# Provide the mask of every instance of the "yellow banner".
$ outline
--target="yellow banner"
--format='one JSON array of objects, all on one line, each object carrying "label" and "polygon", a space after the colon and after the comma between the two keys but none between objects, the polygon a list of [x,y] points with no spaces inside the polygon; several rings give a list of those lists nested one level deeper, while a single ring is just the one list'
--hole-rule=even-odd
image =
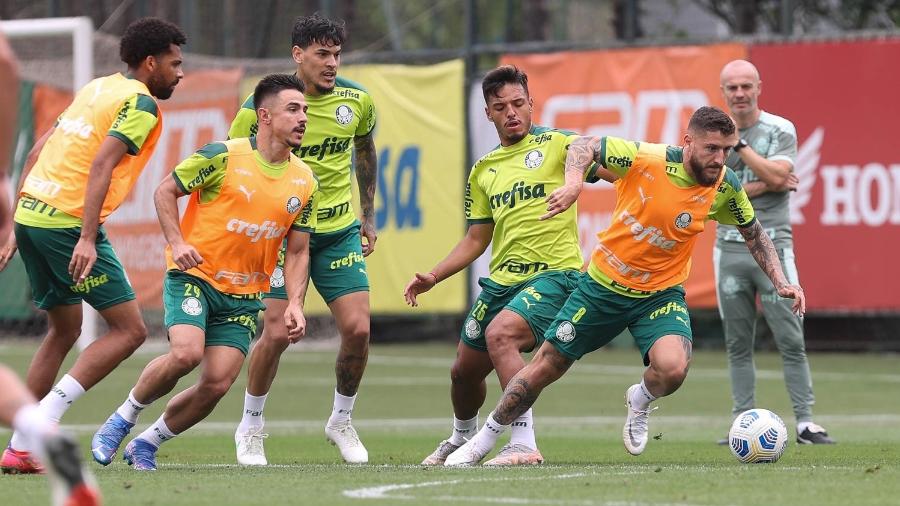
[{"label": "yellow banner", "polygon": [[[463,188],[465,183],[464,133],[465,129],[463,90],[464,68],[461,59],[430,66],[383,65],[343,66],[339,74],[361,84],[373,97],[377,113],[375,139],[378,155],[378,177],[375,203],[378,235],[375,251],[366,259],[371,291],[371,309],[373,314],[392,314],[409,313],[414,310],[406,306],[402,294],[406,284],[416,271],[425,272],[446,255],[464,234]],[[458,273],[420,298],[419,313],[456,313],[464,311],[467,301],[465,273]],[[325,314],[329,310],[311,285],[306,304],[307,315]],[[258,79],[246,79],[242,88],[250,92]],[[353,198],[358,216],[358,197]]]}]

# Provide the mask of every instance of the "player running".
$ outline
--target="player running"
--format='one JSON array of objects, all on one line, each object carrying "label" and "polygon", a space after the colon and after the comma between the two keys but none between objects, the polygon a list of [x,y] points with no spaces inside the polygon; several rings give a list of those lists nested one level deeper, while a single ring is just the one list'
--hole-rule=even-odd
[{"label": "player running", "polygon": [[532,361],[511,380],[494,411],[478,433],[444,461],[446,466],[476,465],[494,446],[499,435],[535,402],[543,388],[560,378],[577,359],[607,344],[624,329],[630,329],[647,368],[641,382],[626,389],[627,419],[622,431],[625,449],[634,456],[642,453],[647,443],[650,403],[677,390],[688,375],[692,346],[690,321],[681,284],[688,276],[693,246],[707,219],[738,226],[749,250],[775,286],[780,296],[794,298],[794,311],[802,315],[805,309],[805,298],[801,287],[787,283],[773,245],[755,217],[747,196],[735,174],[723,162],[734,142],[735,125],[723,111],[712,107],[701,107],[691,117],[682,147],[629,141],[610,137],[582,137],[571,144],[566,165],[567,184],[547,198],[548,217],[567,210],[581,192],[581,178],[592,162],[598,162],[621,178],[616,184],[617,202],[611,226],[600,234],[589,267],[547,331],[544,343]]},{"label": "player running", "polygon": [[[123,458],[138,471],[156,470],[157,447],[204,419],[229,389],[239,373],[257,325],[258,312],[263,309],[259,293],[267,289],[283,239],[287,238],[284,272],[289,300],[282,318],[292,340],[301,338],[306,328],[302,310],[308,277],[308,237],[315,225],[315,200],[316,180],[310,169],[290,152],[302,142],[307,118],[302,82],[292,75],[272,74],[260,81],[254,92],[260,126],[258,136],[208,144],[176,167],[171,177],[163,180],[154,195],[161,226],[167,241],[167,268],[163,296],[170,351],[148,363],[124,403],[114,412],[92,438],[92,455],[97,462],[108,465],[144,407],[173,390],[178,380],[203,363],[197,383],[171,398],[159,419],[126,446]],[[177,198],[191,195],[179,228]]]}]

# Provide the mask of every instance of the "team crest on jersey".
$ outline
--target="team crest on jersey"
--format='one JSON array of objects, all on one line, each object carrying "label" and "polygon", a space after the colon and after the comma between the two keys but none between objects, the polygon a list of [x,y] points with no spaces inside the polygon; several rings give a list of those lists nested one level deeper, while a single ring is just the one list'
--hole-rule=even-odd
[{"label": "team crest on jersey", "polygon": [[754,151],[762,156],[766,156],[771,143],[769,137],[760,137],[753,142],[752,147]]},{"label": "team crest on jersey", "polygon": [[335,114],[337,122],[342,125],[346,125],[350,124],[354,117],[354,113],[350,107],[342,104],[336,109]]},{"label": "team crest on jersey", "polygon": [[720,285],[720,289],[723,295],[730,298],[734,296],[739,293],[741,289],[741,285],[735,277],[731,276],[727,276]]},{"label": "team crest on jersey", "polygon": [[466,336],[470,339],[474,339],[478,337],[481,332],[481,328],[478,322],[474,318],[470,318],[465,325],[465,332]]},{"label": "team crest on jersey", "polygon": [[557,328],[556,333],[556,337],[560,342],[567,343],[572,341],[575,337],[576,332],[574,327],[572,323],[568,321],[563,321]]},{"label": "team crest on jersey", "polygon": [[675,217],[675,227],[681,229],[686,228],[690,225],[692,221],[692,217],[690,213],[683,211]]},{"label": "team crest on jersey", "polygon": [[538,150],[532,150],[526,154],[524,162],[526,167],[530,169],[535,169],[541,166],[544,159],[544,156],[542,152]]},{"label": "team crest on jersey", "polygon": [[189,297],[184,299],[181,305],[183,312],[189,315],[193,316],[197,316],[201,314],[203,309],[200,301],[195,297]]},{"label": "team crest on jersey", "polygon": [[286,206],[286,209],[289,214],[293,214],[297,212],[301,207],[301,202],[299,198],[295,196],[293,196],[288,199]]},{"label": "team crest on jersey", "polygon": [[280,288],[285,285],[284,270],[280,267],[276,267],[273,272],[270,278],[270,284],[271,288]]}]

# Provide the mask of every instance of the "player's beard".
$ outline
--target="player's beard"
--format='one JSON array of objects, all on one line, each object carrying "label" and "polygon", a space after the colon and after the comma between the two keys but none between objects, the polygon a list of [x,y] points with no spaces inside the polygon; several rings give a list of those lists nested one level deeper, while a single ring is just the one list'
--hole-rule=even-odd
[{"label": "player's beard", "polygon": [[171,97],[175,88],[180,81],[181,80],[176,78],[174,82],[170,84],[165,83],[162,78],[151,77],[148,82],[148,88],[152,95],[158,99],[165,100]]},{"label": "player's beard", "polygon": [[706,167],[712,168],[716,168],[717,170],[714,175],[707,175],[703,165],[692,156],[688,161],[688,168],[694,178],[700,186],[710,187],[715,185],[718,180],[720,172],[724,166],[720,164],[710,164]]}]

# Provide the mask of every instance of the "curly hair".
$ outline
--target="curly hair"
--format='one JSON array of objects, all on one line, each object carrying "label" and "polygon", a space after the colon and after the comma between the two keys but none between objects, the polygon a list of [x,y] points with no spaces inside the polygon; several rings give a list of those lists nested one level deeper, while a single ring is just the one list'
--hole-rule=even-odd
[{"label": "curly hair", "polygon": [[507,84],[520,84],[524,90],[527,97],[529,95],[527,74],[514,65],[502,65],[492,70],[486,74],[482,82],[482,87],[485,103],[488,103],[491,96],[496,97],[500,89]]},{"label": "curly hair", "polygon": [[322,17],[317,12],[311,15],[296,18],[292,33],[292,47],[296,46],[302,49],[306,49],[311,43],[316,42],[323,45],[343,45],[346,39],[345,24],[343,20],[335,21]]},{"label": "curly hair", "polygon": [[702,106],[693,113],[688,125],[688,130],[695,132],[718,132],[727,137],[735,133],[735,125],[731,118],[723,111],[718,108],[710,106]]},{"label": "curly hair", "polygon": [[255,88],[253,98],[255,107],[258,108],[262,106],[262,102],[269,96],[277,95],[281,91],[287,89],[296,89],[302,93],[305,92],[305,84],[296,75],[290,74],[270,74],[261,79]]},{"label": "curly hair", "polygon": [[185,44],[187,40],[185,35],[177,25],[161,19],[152,17],[147,17],[136,20],[127,27],[120,41],[120,58],[131,68],[137,68],[147,56],[156,56],[168,52],[171,44],[180,46]]}]

